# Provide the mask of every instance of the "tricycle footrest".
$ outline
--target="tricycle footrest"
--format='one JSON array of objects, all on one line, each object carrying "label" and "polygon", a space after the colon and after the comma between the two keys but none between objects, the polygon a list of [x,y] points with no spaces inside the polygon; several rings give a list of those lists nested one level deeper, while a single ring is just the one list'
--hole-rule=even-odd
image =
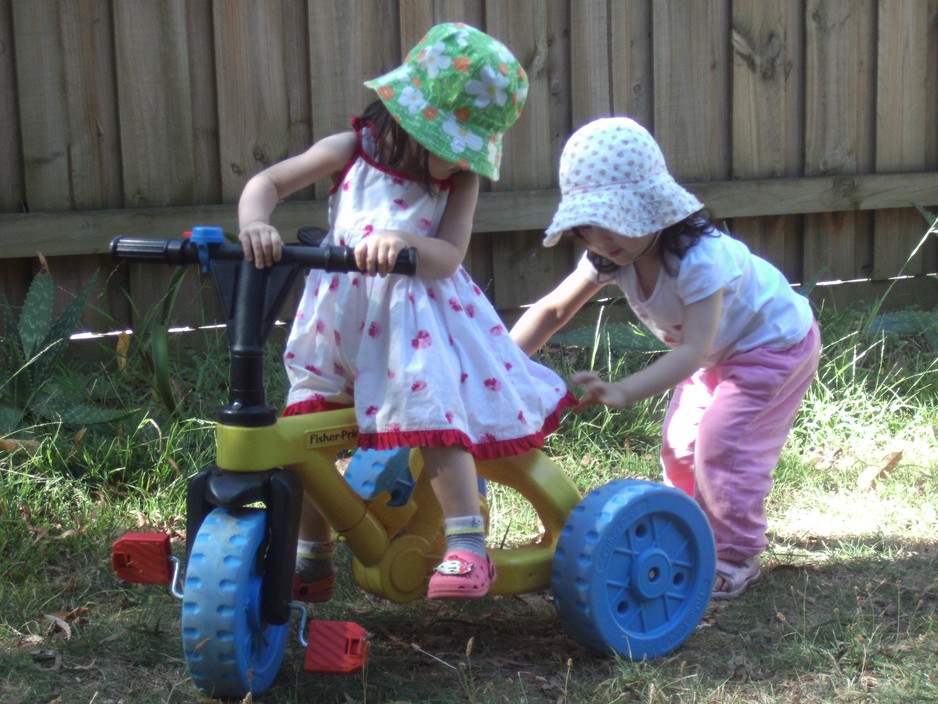
[{"label": "tricycle footrest", "polygon": [[308,631],[308,641],[305,667],[306,671],[319,673],[352,674],[362,670],[368,659],[367,631],[354,622],[332,621],[310,621]]},{"label": "tricycle footrest", "polygon": [[133,583],[162,584],[171,584],[173,569],[171,558],[170,535],[153,533],[128,533],[117,540],[112,547],[111,561],[114,572],[122,580]]}]

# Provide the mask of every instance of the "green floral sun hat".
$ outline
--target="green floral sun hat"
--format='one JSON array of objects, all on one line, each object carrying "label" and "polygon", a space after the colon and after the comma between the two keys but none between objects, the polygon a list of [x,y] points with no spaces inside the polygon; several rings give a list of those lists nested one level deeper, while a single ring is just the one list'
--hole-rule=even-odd
[{"label": "green floral sun hat", "polygon": [[375,90],[392,115],[411,136],[437,156],[494,180],[498,180],[502,151],[502,135],[520,116],[528,88],[527,77],[519,62],[503,44],[486,34],[466,24],[448,23],[434,26],[411,51],[401,67],[363,84]]}]

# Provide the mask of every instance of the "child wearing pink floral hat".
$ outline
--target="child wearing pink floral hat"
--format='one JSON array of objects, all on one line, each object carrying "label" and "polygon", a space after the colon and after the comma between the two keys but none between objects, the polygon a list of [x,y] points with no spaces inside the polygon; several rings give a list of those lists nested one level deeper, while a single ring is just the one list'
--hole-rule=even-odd
[{"label": "child wearing pink floral hat", "polygon": [[[240,237],[247,259],[264,268],[280,258],[281,238],[269,220],[278,200],[316,181],[331,178],[329,244],[352,246],[363,274],[309,273],[286,347],[285,361],[290,383],[285,416],[354,406],[362,448],[420,447],[431,486],[443,510],[447,551],[431,576],[427,595],[433,598],[473,598],[485,595],[496,575],[486,552],[474,460],[519,454],[542,446],[544,436],[556,428],[560,411],[575,402],[560,376],[528,359],[512,340],[488,300],[461,266],[467,250],[481,176],[498,179],[503,134],[519,115],[526,97],[528,79],[506,46],[466,24],[443,24],[431,29],[398,69],[366,83],[379,96],[353,124],[353,130],[322,139],[304,153],[267,168],[247,182],[239,203]],[[294,595],[305,602],[330,599],[334,580],[329,526],[307,501],[301,522]],[[409,246],[419,250],[416,277],[388,275],[399,253]]]},{"label": "child wearing pink floral hat", "polygon": [[629,118],[602,118],[582,127],[566,143],[560,162],[561,203],[545,235],[544,246],[553,246],[566,234],[581,238],[588,249],[574,272],[522,315],[510,334],[529,355],[538,349],[608,282],[619,286],[637,317],[671,349],[643,370],[617,381],[605,381],[591,371],[575,374],[571,381],[583,387],[577,410],[596,403],[618,408],[675,389],[664,420],[661,458],[666,482],[695,497],[707,515],[715,537],[718,560],[713,599],[738,597],[760,575],[759,556],[767,546],[765,500],[772,486],[772,474],[799,407],[817,369],[820,345],[818,328],[807,300],[793,291],[779,270],[712,225],[700,201],[673,180],[657,143],[645,129]]}]

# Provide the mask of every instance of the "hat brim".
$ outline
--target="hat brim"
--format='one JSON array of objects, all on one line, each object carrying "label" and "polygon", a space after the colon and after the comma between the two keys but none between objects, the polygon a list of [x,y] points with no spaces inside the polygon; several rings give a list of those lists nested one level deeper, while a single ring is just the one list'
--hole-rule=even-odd
[{"label": "hat brim", "polygon": [[487,131],[467,122],[461,122],[453,115],[440,110],[426,102],[422,105],[417,103],[405,108],[399,101],[386,99],[387,90],[403,90],[411,85],[410,72],[405,64],[378,78],[364,82],[365,86],[376,91],[390,113],[407,133],[433,154],[466,170],[473,171],[494,181],[498,181],[502,154],[502,134]]},{"label": "hat brim", "polygon": [[615,186],[603,188],[585,188],[563,195],[552,221],[546,230],[543,245],[548,248],[558,243],[564,233],[575,227],[586,225],[598,226],[628,237],[640,237],[676,224],[704,207],[695,196],[668,177],[640,190],[622,186]]}]

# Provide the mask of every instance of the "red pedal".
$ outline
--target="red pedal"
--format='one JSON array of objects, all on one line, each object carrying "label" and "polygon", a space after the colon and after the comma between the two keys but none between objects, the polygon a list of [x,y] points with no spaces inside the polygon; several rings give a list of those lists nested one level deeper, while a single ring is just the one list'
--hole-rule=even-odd
[{"label": "red pedal", "polygon": [[367,631],[354,622],[330,621],[310,621],[307,635],[308,641],[305,667],[306,671],[319,673],[350,674],[361,671],[367,661],[368,655]]},{"label": "red pedal", "polygon": [[171,554],[170,535],[150,533],[128,533],[117,540],[113,545],[111,557],[112,567],[118,578],[131,583],[170,584],[173,568],[170,558]]}]

